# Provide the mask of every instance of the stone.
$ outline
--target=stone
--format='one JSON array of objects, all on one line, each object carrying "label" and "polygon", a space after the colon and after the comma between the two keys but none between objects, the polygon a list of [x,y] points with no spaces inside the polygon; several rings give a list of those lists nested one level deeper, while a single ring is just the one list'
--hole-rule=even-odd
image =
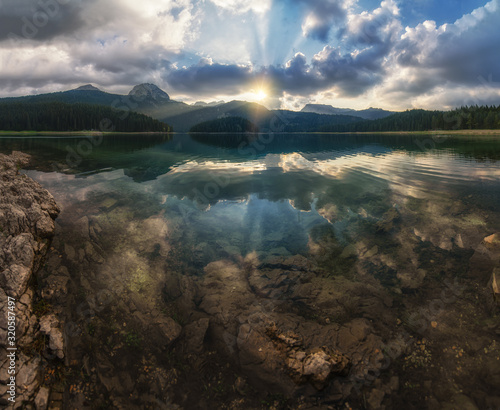
[{"label": "stone", "polygon": [[200,353],[203,349],[203,344],[205,336],[209,326],[210,320],[207,318],[202,318],[186,326],[184,330],[185,332],[186,343],[189,351],[195,353]]},{"label": "stone", "polygon": [[[9,156],[0,154],[0,299],[4,303],[7,295],[19,300],[16,311],[18,320],[16,332],[18,352],[17,384],[18,388],[17,402],[14,408],[32,408],[43,409],[47,407],[48,393],[41,390],[37,396],[39,404],[33,403],[33,398],[40,384],[41,361],[38,357],[30,358],[21,353],[33,340],[37,321],[31,311],[33,291],[27,287],[32,277],[39,269],[42,261],[48,251],[55,229],[54,221],[60,210],[51,194],[39,184],[25,175],[19,175],[19,168],[29,163],[30,156],[19,152],[14,152]],[[51,344],[59,353],[58,357],[62,358],[62,332],[57,328],[58,333],[51,329]],[[6,323],[2,312],[0,324],[3,328]],[[8,374],[2,370],[7,363],[3,361],[1,374]],[[7,339],[0,334],[2,341]]]},{"label": "stone", "polygon": [[159,329],[164,341],[166,347],[168,346],[176,340],[180,336],[182,329],[182,327],[170,317],[163,317],[156,320],[155,326]]},{"label": "stone", "polygon": [[383,391],[378,389],[374,388],[370,393],[367,399],[368,408],[371,410],[376,410],[381,409],[381,404],[384,398],[385,394]]},{"label": "stone", "polygon": [[29,280],[34,270],[38,268],[40,262],[47,250],[48,241],[54,234],[54,220],[59,213],[59,209],[50,193],[30,178],[19,174],[19,168],[29,162],[29,156],[19,152],[13,152],[11,156],[0,154],[0,214],[0,286],[11,296],[18,298],[25,292]]},{"label": "stone", "polygon": [[373,258],[376,254],[377,256],[378,250],[378,246],[375,245],[363,255],[363,257],[368,259]]},{"label": "stone", "polygon": [[486,237],[485,237],[483,241],[486,246],[489,247],[493,248],[494,247],[500,247],[500,233],[496,233]]},{"label": "stone", "polygon": [[500,267],[498,267],[493,270],[492,275],[490,281],[490,286],[493,293],[497,298],[499,294],[500,296]]},{"label": "stone", "polygon": [[22,233],[16,236],[10,236],[4,244],[2,251],[4,257],[0,259],[4,261],[0,267],[3,268],[0,274],[0,286],[12,296],[18,299],[26,290],[28,282],[32,274],[35,263],[35,242],[31,233]]},{"label": "stone", "polygon": [[48,315],[44,316],[40,319],[40,331],[48,336],[49,336],[49,348],[54,351],[59,359],[64,359],[64,340],[59,321],[53,314]]},{"label": "stone", "polygon": [[500,233],[496,233],[484,238],[479,248],[482,247],[486,254],[496,263],[500,262]]},{"label": "stone", "polygon": [[34,401],[36,409],[39,410],[46,410],[48,405],[49,396],[50,390],[46,387],[41,387],[36,396]]},{"label": "stone", "polygon": [[348,365],[348,360],[340,354],[328,353],[320,348],[315,350],[314,350],[305,357],[303,367],[303,374],[308,377],[309,377],[310,381],[316,389],[321,390],[324,388],[331,375],[336,374],[341,374],[345,375],[345,371]]},{"label": "stone", "polygon": [[240,395],[244,396],[246,395],[247,385],[246,381],[241,377],[238,377],[235,382],[234,387],[235,391],[239,393]]},{"label": "stone", "polygon": [[351,244],[347,246],[346,246],[340,256],[342,258],[347,258],[352,257],[357,255],[357,251],[355,246]]},{"label": "stone", "polygon": [[400,219],[400,215],[398,211],[395,207],[393,207],[388,211],[387,211],[377,223],[376,226],[377,231],[382,232],[389,232],[393,229],[396,222]]},{"label": "stone", "polygon": [[462,394],[458,394],[453,396],[450,403],[445,403],[442,407],[443,410],[479,410],[475,403],[468,397]]},{"label": "stone", "polygon": [[68,259],[69,260],[73,262],[76,261],[77,256],[74,247],[68,244],[65,244],[64,247],[66,256]]},{"label": "stone", "polygon": [[423,283],[426,276],[426,271],[422,269],[419,269],[415,272],[398,272],[397,277],[401,282],[402,288],[412,289],[416,289],[420,287]]},{"label": "stone", "polygon": [[323,386],[327,379],[330,375],[331,371],[331,364],[328,356],[324,351],[320,350],[310,354],[305,358],[304,363],[303,372],[305,376],[310,376],[313,383],[319,387]]},{"label": "stone", "polygon": [[41,365],[41,361],[38,357],[30,358],[20,353],[18,361],[18,369],[17,374],[16,381],[21,393],[27,396],[31,396],[39,385],[39,377],[41,370],[40,363]]}]

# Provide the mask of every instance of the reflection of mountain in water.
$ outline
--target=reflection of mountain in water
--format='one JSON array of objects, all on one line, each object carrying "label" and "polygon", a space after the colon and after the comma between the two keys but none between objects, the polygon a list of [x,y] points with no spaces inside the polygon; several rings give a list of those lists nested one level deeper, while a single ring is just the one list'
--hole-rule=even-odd
[{"label": "reflection of mountain in water", "polygon": [[[497,161],[500,157],[500,152],[496,137],[468,136],[441,138],[425,135],[347,135],[313,134],[207,134],[189,135],[180,134],[172,136],[144,135],[117,135],[106,136],[98,143],[89,142],[89,137],[48,138],[44,137],[26,138],[0,138],[0,152],[9,152],[13,149],[33,154],[38,163],[31,165],[44,170],[78,174],[113,169],[121,169],[137,183],[152,180],[186,164],[190,164],[190,172],[205,171],[210,161],[242,167],[253,161],[265,164],[266,168],[281,168],[282,156],[293,154],[296,165],[290,166],[291,156],[285,162],[285,167],[298,168],[303,173],[322,165],[321,161],[364,155],[379,157],[395,152],[403,153],[411,158],[422,158],[431,151],[468,159],[483,161]],[[299,184],[307,177],[296,174],[292,182],[289,175],[280,183]]]}]

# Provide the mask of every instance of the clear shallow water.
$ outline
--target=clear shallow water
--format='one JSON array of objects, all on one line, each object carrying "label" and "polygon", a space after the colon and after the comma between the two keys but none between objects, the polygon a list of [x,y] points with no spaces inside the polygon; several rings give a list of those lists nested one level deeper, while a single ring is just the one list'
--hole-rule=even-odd
[{"label": "clear shallow water", "polygon": [[[292,278],[279,284],[262,284],[262,278],[247,277],[251,296],[270,303],[268,310],[293,312],[308,322],[345,324],[356,318],[370,319],[375,335],[401,334],[400,322],[428,303],[444,285],[442,281],[456,278],[484,289],[491,274],[491,265],[471,262],[484,237],[500,231],[500,136],[370,136],[302,135],[290,134],[247,138],[237,135],[110,136],[103,139],[75,138],[0,138],[0,152],[19,150],[32,154],[34,161],[26,173],[51,191],[62,208],[54,246],[71,273],[74,299],[66,308],[72,311],[83,303],[94,312],[91,319],[75,312],[67,319],[76,323],[80,333],[93,347],[86,352],[74,341],[73,355],[108,361],[117,374],[141,367],[127,348],[129,340],[141,340],[144,356],[164,370],[173,364],[163,363],[157,351],[159,340],[146,324],[162,313],[186,326],[202,313],[223,324],[226,316],[243,319],[254,307],[234,306],[219,316],[203,306],[214,286],[210,272],[214,262],[244,267],[253,259],[274,266],[288,266],[286,260],[301,255],[316,266],[314,274],[335,284],[329,300],[320,300],[321,295],[304,297],[305,289]],[[462,334],[436,334],[434,357],[448,347],[473,334],[491,342],[491,331],[465,326]],[[455,303],[446,307],[449,318],[435,316],[427,320],[453,326],[463,312],[489,321],[483,302],[466,310]],[[464,391],[467,381],[471,390],[479,390],[484,400],[494,390],[469,368],[469,380],[454,380]],[[410,387],[423,377],[418,369],[395,364],[392,369]],[[447,398],[421,387],[403,391],[400,396],[434,395],[441,404]],[[97,309],[93,295],[104,290],[111,294],[104,309]],[[384,306],[364,302],[384,291]],[[440,374],[429,368],[428,380],[443,379]],[[193,292],[182,278],[190,278],[199,290]],[[451,368],[445,358],[437,360],[436,367]],[[217,394],[205,396],[205,400],[221,400]],[[238,286],[231,283],[226,299]],[[416,340],[423,335],[409,328]],[[472,292],[471,299],[485,294]],[[371,288],[354,290],[365,284]],[[127,357],[125,366],[118,358]]]},{"label": "clear shallow water", "polygon": [[223,241],[235,234],[241,236],[240,251],[244,254],[253,250],[263,251],[270,246],[262,239],[270,232],[281,232],[282,238],[271,245],[284,245],[290,253],[305,252],[310,229],[317,224],[332,223],[338,240],[344,240],[353,220],[378,219],[393,206],[403,206],[410,200],[463,200],[479,209],[494,210],[500,203],[500,138],[493,136],[441,137],[413,136],[274,135],[249,139],[235,135],[175,135],[170,137],[144,136],[115,136],[102,139],[76,138],[0,138],[0,150],[7,152],[15,148],[35,155],[35,171],[28,171],[29,175],[42,182],[63,205],[86,199],[91,194],[109,195],[128,205],[129,197],[141,198],[141,208],[136,212],[162,211],[165,218],[181,216],[184,223],[200,237]]}]

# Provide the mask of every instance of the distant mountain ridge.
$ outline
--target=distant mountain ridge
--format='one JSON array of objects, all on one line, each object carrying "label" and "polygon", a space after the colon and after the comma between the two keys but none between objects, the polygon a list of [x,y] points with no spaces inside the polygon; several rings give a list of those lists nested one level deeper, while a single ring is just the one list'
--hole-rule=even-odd
[{"label": "distant mountain ridge", "polygon": [[42,103],[59,102],[71,104],[77,103],[108,106],[114,109],[145,114],[172,126],[174,131],[187,132],[194,126],[201,123],[228,117],[241,117],[255,124],[261,131],[286,132],[306,132],[319,131],[322,126],[337,126],[360,121],[364,118],[354,110],[335,112],[332,106],[330,112],[317,112],[304,110],[300,112],[283,110],[270,110],[260,104],[243,101],[221,102],[190,105],[172,100],[168,94],[155,85],[150,83],[136,85],[127,95],[112,94],[105,92],[90,84],[84,85],[68,91],[20,97],[13,97],[0,99],[1,103],[11,102],[34,103]]},{"label": "distant mountain ridge", "polygon": [[363,119],[374,120],[384,118],[390,116],[396,112],[376,108],[371,108],[363,110],[357,110],[346,108],[337,108],[330,105],[318,104],[307,104],[300,112],[305,112],[321,114],[332,115],[347,115],[359,117]]},{"label": "distant mountain ridge", "polygon": [[[54,124],[58,127],[67,124],[71,125],[70,129],[77,129],[84,126],[94,128],[104,118],[118,117],[115,123],[129,119],[119,126],[125,129],[165,129],[181,132],[187,132],[193,127],[204,122],[215,121],[211,126],[231,130],[241,122],[240,128],[246,130],[248,124],[240,119],[249,121],[262,132],[304,132],[354,132],[417,131],[459,129],[500,129],[500,106],[466,107],[447,112],[439,111],[413,110],[395,113],[377,108],[370,108],[366,110],[355,110],[319,104],[308,104],[301,111],[277,110],[270,110],[258,103],[238,101],[190,105],[170,99],[169,95],[154,84],[146,83],[134,86],[127,95],[112,94],[102,91],[89,83],[68,91],[20,97],[0,98],[0,114],[3,118],[0,128],[17,129],[17,124],[28,129],[45,128]],[[156,124],[149,119],[134,115],[123,115],[127,113],[135,113],[144,114],[165,124]],[[71,104],[79,105],[72,109]],[[63,103],[59,107],[56,103]]]}]

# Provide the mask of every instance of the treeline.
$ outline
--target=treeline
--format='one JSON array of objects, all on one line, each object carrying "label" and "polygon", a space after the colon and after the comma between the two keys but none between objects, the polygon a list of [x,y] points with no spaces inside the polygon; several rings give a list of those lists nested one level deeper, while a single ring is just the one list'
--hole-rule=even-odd
[{"label": "treeline", "polygon": [[219,133],[231,132],[238,133],[244,132],[257,133],[259,132],[259,128],[254,124],[250,121],[244,118],[235,116],[236,117],[226,117],[209,121],[203,122],[192,127],[191,126],[190,132]]},{"label": "treeline", "polygon": [[167,132],[172,131],[171,126],[143,114],[118,110],[108,106],[84,104],[70,104],[58,102],[39,103],[4,102],[0,104],[0,130],[9,131],[73,131],[92,130],[126,132]]},{"label": "treeline", "polygon": [[344,125],[338,124],[323,126],[320,130],[326,132],[371,132],[394,131],[424,131],[433,130],[500,129],[500,106],[471,106],[469,107],[462,107],[448,112],[440,111],[410,110],[400,113],[394,114],[385,118],[372,121],[363,121]]},{"label": "treeline", "polygon": [[278,126],[282,123],[281,132],[315,132],[321,130],[322,127],[327,126],[336,126],[341,127],[356,122],[363,121],[361,118],[348,115],[333,115],[302,112],[298,112],[283,110],[276,110],[277,115],[280,122],[277,122]]}]

